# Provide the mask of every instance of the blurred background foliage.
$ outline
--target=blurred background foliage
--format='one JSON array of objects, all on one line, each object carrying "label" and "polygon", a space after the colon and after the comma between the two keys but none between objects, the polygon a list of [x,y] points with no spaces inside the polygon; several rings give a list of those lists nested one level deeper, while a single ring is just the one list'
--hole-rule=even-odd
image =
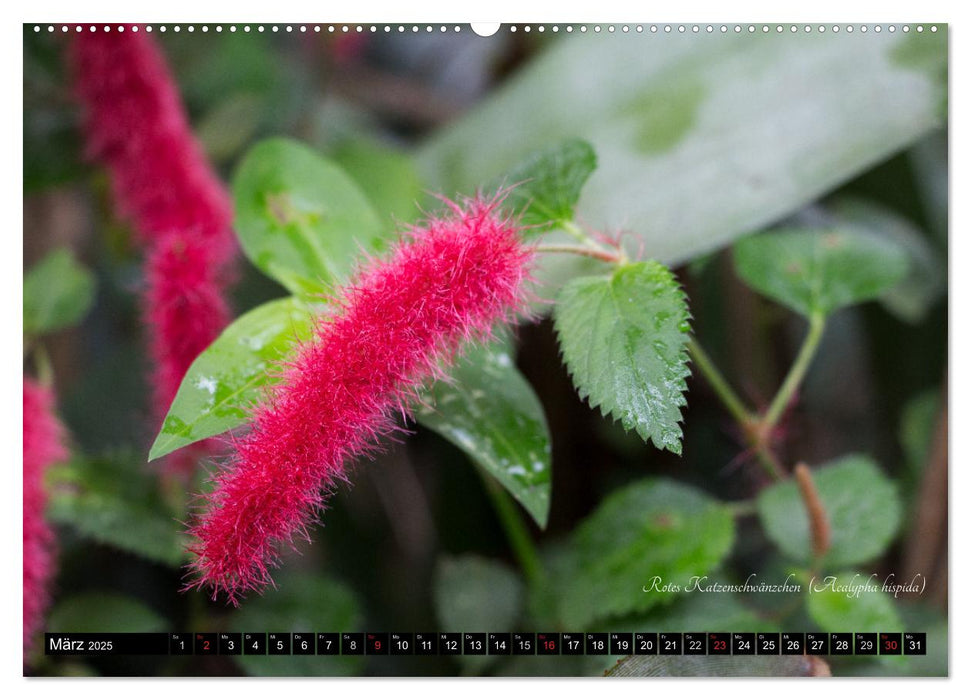
[{"label": "blurred background foliage", "polygon": [[[848,453],[865,453],[880,477],[896,482],[901,522],[873,556],[847,563],[866,572],[927,575],[929,589],[918,599],[893,601],[891,611],[908,630],[927,631],[930,654],[901,666],[853,657],[831,660],[834,674],[947,673],[947,227],[946,32],[859,36],[821,34],[557,36],[504,29],[488,40],[463,32],[357,34],[159,32],[197,134],[226,181],[255,140],[282,135],[300,140],[338,164],[362,187],[390,231],[437,205],[430,193],[468,193],[502,177],[529,153],[565,138],[582,137],[594,145],[600,163],[580,199],[577,220],[622,240],[632,254],[673,264],[690,300],[694,331],[746,399],[764,408],[798,347],[804,321],[747,288],[735,273],[728,242],[775,224],[810,226],[848,223],[891,238],[910,254],[910,276],[879,302],[841,309],[832,317],[796,407],[783,420],[782,461],[823,464]],[[685,595],[648,610],[639,588],[655,566],[698,568],[725,582],[753,573],[780,582],[793,567],[751,515],[732,513],[726,502],[753,499],[765,480],[705,382],[690,378],[681,457],[661,451],[581,403],[562,364],[548,318],[519,328],[517,364],[542,402],[552,438],[552,505],[546,530],[528,525],[544,560],[544,578],[525,581],[476,470],[462,451],[424,427],[354,473],[354,487],[334,494],[312,545],[285,560],[278,589],[245,601],[239,612],[182,588],[180,521],[186,495],[161,480],[145,459],[154,435],[137,309],[140,267],[127,227],[112,217],[105,176],[85,161],[60,36],[36,32],[24,27],[24,264],[29,269],[53,248],[69,248],[96,275],[98,295],[83,324],[46,337],[62,416],[72,433],[76,457],[53,473],[51,516],[58,524],[60,561],[48,629],[242,631],[567,629],[817,629],[828,611],[810,617],[784,597]],[[47,659],[37,656],[34,670],[46,674],[601,674],[615,658],[372,657]],[[635,513],[649,512],[664,494],[665,511],[702,546],[684,561],[653,562],[651,547],[623,540]],[[285,292],[246,262],[232,301],[238,315]],[[560,283],[598,263],[568,258],[544,265],[540,295],[550,298]],[[616,579],[597,570],[605,546],[614,558]]]}]

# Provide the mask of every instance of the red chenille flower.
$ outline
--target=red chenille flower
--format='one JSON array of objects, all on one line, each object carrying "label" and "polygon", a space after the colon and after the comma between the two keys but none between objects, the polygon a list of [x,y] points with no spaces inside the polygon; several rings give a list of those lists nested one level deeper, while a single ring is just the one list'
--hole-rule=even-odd
[{"label": "red chenille flower", "polygon": [[372,260],[338,296],[336,312],[318,320],[314,339],[298,348],[283,376],[252,415],[251,430],[237,442],[235,455],[216,479],[216,488],[207,498],[206,509],[193,528],[196,586],[211,586],[214,597],[222,590],[235,605],[241,592],[262,589],[272,581],[268,570],[277,563],[279,546],[292,543],[295,534],[307,538],[307,530],[322,504],[324,491],[346,477],[348,461],[374,449],[379,438],[395,430],[394,414],[406,414],[422,386],[442,374],[442,369],[466,341],[488,338],[495,323],[510,321],[524,306],[532,252],[520,243],[517,226],[497,213],[497,203],[473,200],[461,207],[450,203],[451,213],[413,230],[384,260]]},{"label": "red chenille flower", "polygon": [[67,453],[63,445],[64,431],[54,413],[54,399],[50,390],[25,377],[23,387],[23,637],[25,653],[34,635],[43,627],[43,617],[49,601],[48,586],[54,571],[54,534],[44,518],[44,510],[47,499],[43,484],[44,472],[49,465],[66,457]]},{"label": "red chenille flower", "polygon": [[88,156],[107,166],[117,213],[131,222],[147,253],[144,312],[153,360],[153,380],[157,413],[164,416],[190,364],[215,338],[230,320],[223,292],[229,278],[227,266],[237,248],[231,231],[232,207],[228,193],[212,171],[198,142],[194,138],[176,87],[159,48],[142,27],[138,32],[113,26],[110,31],[81,32],[72,40],[70,57],[83,114]]}]

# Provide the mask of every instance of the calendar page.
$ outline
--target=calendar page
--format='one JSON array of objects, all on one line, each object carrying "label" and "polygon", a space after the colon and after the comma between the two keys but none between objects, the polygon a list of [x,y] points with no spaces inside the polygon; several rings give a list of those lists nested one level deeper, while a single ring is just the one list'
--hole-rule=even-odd
[{"label": "calendar page", "polygon": [[948,676],[948,27],[947,23],[227,24],[23,24],[23,673],[28,676],[577,676],[916,677]]}]

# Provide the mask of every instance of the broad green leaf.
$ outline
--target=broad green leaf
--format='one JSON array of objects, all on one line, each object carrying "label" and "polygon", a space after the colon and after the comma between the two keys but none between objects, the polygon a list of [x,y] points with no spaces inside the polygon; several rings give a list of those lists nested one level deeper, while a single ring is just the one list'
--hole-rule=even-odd
[{"label": "broad green leaf", "polygon": [[236,213],[235,226],[245,254],[256,266],[296,294],[314,295],[348,277],[363,253],[378,250],[382,244],[385,229],[362,191],[343,170],[301,144],[283,139],[271,139],[257,144],[247,153],[237,171],[233,183]]},{"label": "broad green leaf", "polygon": [[[551,37],[546,48],[466,116],[433,136],[420,150],[417,161],[430,186],[446,193],[467,192],[508,172],[530,150],[547,148],[565,139],[580,138],[592,144],[600,164],[583,190],[576,217],[596,230],[629,232],[633,250],[642,247],[649,257],[674,265],[721,247],[738,236],[771,225],[945,123],[939,101],[946,88],[946,27],[935,34],[801,32],[798,39],[788,33],[642,34],[592,34]],[[572,257],[544,280],[552,287],[576,275]],[[540,296],[553,297],[548,287],[539,289]]]},{"label": "broad green leaf", "polygon": [[938,389],[930,389],[911,398],[905,405],[901,416],[898,435],[906,457],[908,470],[916,479],[922,471],[928,457],[928,451],[935,427],[941,413],[941,397]]},{"label": "broad green leaf", "polygon": [[[473,555],[441,559],[435,571],[433,587],[436,616],[442,630],[461,632],[483,632],[510,631],[514,629],[522,613],[524,597],[524,585],[518,576],[504,564]],[[470,671],[480,672],[496,660],[495,656],[464,655],[458,659],[462,665]]]},{"label": "broad green leaf", "polygon": [[273,371],[298,342],[305,341],[310,338],[314,308],[292,296],[263,304],[238,318],[192,363],[183,380],[149,454],[149,460],[154,460],[184,446],[231,429],[246,421],[249,408],[261,398],[265,387],[274,381]]},{"label": "broad green leaf", "polygon": [[770,298],[807,317],[816,314],[828,315],[839,308],[877,298],[903,279],[909,270],[906,252],[896,242],[848,227],[825,229],[785,229],[748,237],[734,244],[735,271],[748,285]]},{"label": "broad green leaf", "polygon": [[149,467],[133,454],[119,453],[95,458],[77,459],[49,471],[47,481],[50,498],[47,513],[52,521],[73,527],[84,536],[170,566],[178,566],[183,560],[183,525],[160,497],[157,475],[149,473]]},{"label": "broad green leaf", "polygon": [[516,368],[509,347],[502,344],[471,348],[451,372],[449,380],[437,382],[424,397],[425,401],[415,409],[416,421],[435,431],[457,446],[513,495],[541,527],[545,527],[548,519],[552,478],[550,438],[542,406],[530,386]]},{"label": "broad green leaf", "polygon": [[69,250],[63,248],[54,251],[25,273],[23,287],[23,331],[28,335],[50,332],[78,323],[86,314],[94,298],[95,282],[93,275],[76,261]]},{"label": "broad green leaf", "polygon": [[437,617],[442,629],[459,632],[511,631],[519,619],[522,612],[524,593],[523,583],[515,573],[502,563],[474,555],[443,558],[436,568],[434,580],[434,598]]},{"label": "broad green leaf", "polygon": [[[281,572],[276,578],[276,587],[246,601],[226,621],[226,630],[243,633],[256,632],[296,632],[313,633],[321,631],[342,632],[358,632],[362,630],[363,618],[357,596],[345,585],[320,575],[289,570]],[[252,676],[351,676],[359,673],[364,662],[364,656],[293,655],[289,656],[247,655],[232,657]]]},{"label": "broad green leaf", "polygon": [[728,554],[734,541],[734,519],[729,509],[697,489],[664,479],[644,479],[614,492],[602,501],[600,507],[577,528],[572,541],[571,564],[565,567],[560,615],[565,626],[582,628],[597,620],[648,611],[674,600],[682,591],[663,589],[665,585],[683,588],[690,584],[691,577],[708,575]]},{"label": "broad green leaf", "polygon": [[903,625],[893,603],[892,597],[883,591],[884,579],[877,575],[854,572],[842,572],[836,575],[816,577],[811,584],[807,596],[807,609],[811,617],[822,630],[828,632],[903,632]]},{"label": "broad green leaf", "polygon": [[506,205],[521,216],[520,222],[528,228],[524,232],[527,236],[537,235],[573,220],[574,210],[584,185],[597,166],[596,154],[590,144],[578,139],[570,139],[551,147],[532,154],[509,171],[497,186],[488,189],[495,191],[511,187],[505,201]]},{"label": "broad green leaf", "polygon": [[885,291],[878,299],[889,310],[903,320],[912,323],[919,323],[946,290],[947,284],[947,265],[925,235],[915,225],[893,211],[878,204],[864,200],[846,198],[835,201],[830,208],[836,227],[854,229],[880,237],[897,244],[906,254],[908,261],[908,272],[905,277]]},{"label": "broad green leaf", "polygon": [[581,397],[605,414],[620,420],[626,430],[635,429],[643,440],[653,442],[656,447],[681,454],[681,407],[685,405],[686,378],[690,373],[686,348],[690,319],[685,297],[672,273],[661,264],[652,261],[634,263],[617,268],[610,276],[584,277],[573,280],[561,290],[554,312],[555,326],[564,360]]},{"label": "broad green leaf", "polygon": [[164,618],[137,600],[116,593],[102,592],[87,592],[62,600],[52,609],[46,625],[47,629],[56,632],[84,633],[105,632],[165,632],[168,626]]},{"label": "broad green leaf", "polygon": [[[758,616],[755,611],[742,604],[739,596],[731,593],[720,593],[714,594],[694,591],[682,596],[669,605],[652,609],[645,614],[641,614],[601,621],[596,626],[599,631],[622,632],[642,632],[647,630],[657,632],[710,631],[754,632],[774,631],[778,627]],[[589,656],[584,658],[586,671],[590,675],[599,675],[611,668],[622,659],[623,655]],[[699,587],[716,583],[725,584],[741,583],[735,578],[713,570],[707,579],[702,577],[698,581]]]},{"label": "broad green leaf", "polygon": [[[850,455],[812,470],[812,479],[819,496],[829,524],[831,543],[820,565],[826,569],[870,561],[882,554],[892,541],[900,526],[902,511],[897,488],[867,456]],[[813,557],[808,514],[796,483],[789,480],[769,487],[760,493],[757,500],[758,512],[767,535],[783,553],[803,563],[809,563]]]},{"label": "broad green leaf", "polygon": [[342,142],[333,155],[334,159],[358,185],[373,205],[386,229],[393,232],[402,224],[413,222],[420,213],[419,204],[425,197],[424,189],[415,168],[413,160],[408,154],[378,143],[357,138]]}]

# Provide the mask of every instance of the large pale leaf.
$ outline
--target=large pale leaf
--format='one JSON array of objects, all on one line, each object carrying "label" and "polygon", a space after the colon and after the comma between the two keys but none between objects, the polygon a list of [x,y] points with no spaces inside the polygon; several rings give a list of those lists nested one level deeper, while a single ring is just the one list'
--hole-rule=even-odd
[{"label": "large pale leaf", "polygon": [[[871,459],[860,455],[850,455],[812,470],[811,475],[829,524],[831,542],[821,566],[831,568],[869,561],[882,554],[898,531],[902,510],[897,488],[881,471]],[[787,555],[807,564],[811,561],[813,551],[808,513],[796,484],[791,480],[770,486],[761,492],[757,500],[758,511],[767,536]]]},{"label": "large pale leaf", "polygon": [[635,430],[646,441],[651,440],[656,447],[681,454],[681,407],[685,405],[686,378],[689,374],[686,344],[690,327],[685,296],[671,272],[661,264],[651,261],[620,266],[609,276],[582,277],[569,282],[560,292],[555,309],[555,325],[563,357],[580,395],[605,414],[620,420],[626,430]]},{"label": "large pale leaf", "polygon": [[450,380],[437,382],[426,395],[424,403],[416,407],[415,416],[419,423],[437,432],[462,450],[478,465],[498,481],[525,508],[541,527],[545,527],[549,513],[552,478],[550,438],[542,406],[529,385],[516,368],[509,348],[504,344],[497,344],[471,349],[450,373]]},{"label": "large pale leaf", "polygon": [[690,582],[691,577],[706,575],[728,555],[734,540],[734,519],[728,508],[694,488],[665,479],[645,479],[614,492],[576,530],[568,562],[564,564],[560,615],[565,626],[581,628],[597,620],[650,610],[673,601]]},{"label": "large pale leaf", "polygon": [[[677,264],[780,219],[944,123],[942,97],[946,91],[946,28],[936,33],[775,33],[656,34],[622,33],[561,36],[470,114],[429,140],[418,157],[429,184],[448,192],[467,192],[506,173],[528,153],[572,137],[591,142],[600,164],[583,191],[576,216],[596,229],[632,231],[648,257]],[[557,269],[553,282],[571,278],[573,274],[567,265]]]},{"label": "large pale leaf", "polygon": [[362,253],[380,248],[386,230],[360,188],[342,169],[299,143],[282,139],[271,139],[257,144],[245,156],[234,177],[235,227],[245,253],[256,266],[296,294],[318,294],[323,288],[345,280],[353,270]]},{"label": "large pale leaf", "polygon": [[889,239],[853,228],[801,229],[780,230],[745,238],[734,245],[735,270],[747,284],[772,299],[807,317],[817,313],[826,315],[841,307],[880,297],[905,277],[909,265],[906,253],[900,245]]},{"label": "large pale leaf", "polygon": [[153,460],[191,443],[232,429],[247,420],[247,410],[261,397],[264,387],[274,381],[274,372],[296,343],[309,338],[312,321],[312,306],[293,297],[269,302],[245,314],[232,323],[190,366],[150,451],[149,459]]}]

